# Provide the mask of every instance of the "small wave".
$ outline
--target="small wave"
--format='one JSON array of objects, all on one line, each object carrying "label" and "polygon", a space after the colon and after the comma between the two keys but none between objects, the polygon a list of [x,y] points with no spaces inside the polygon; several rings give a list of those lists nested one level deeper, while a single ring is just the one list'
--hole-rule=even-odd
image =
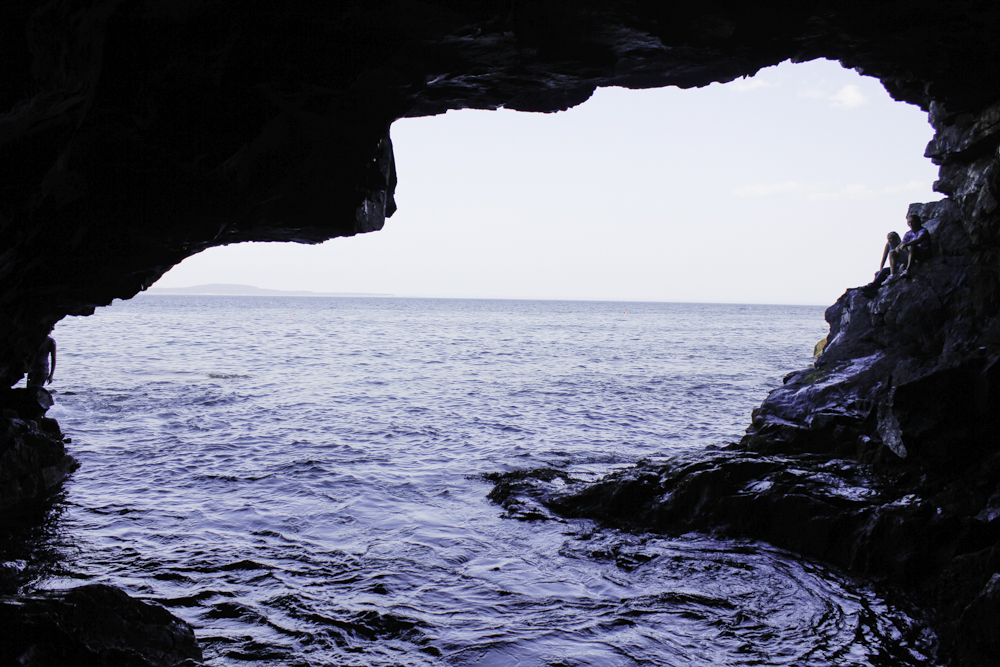
[{"label": "small wave", "polygon": [[236,374],[212,373],[208,373],[208,377],[212,379],[251,379],[251,375]]}]

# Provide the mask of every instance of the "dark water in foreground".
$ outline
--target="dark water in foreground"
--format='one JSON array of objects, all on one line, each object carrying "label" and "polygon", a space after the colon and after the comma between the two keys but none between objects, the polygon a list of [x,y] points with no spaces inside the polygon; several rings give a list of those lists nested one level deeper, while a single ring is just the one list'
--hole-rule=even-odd
[{"label": "dark water in foreground", "polygon": [[672,539],[600,531],[587,521],[525,523],[508,519],[485,498],[491,486],[478,477],[485,472],[558,465],[581,475],[739,439],[753,409],[786,372],[808,365],[813,344],[827,332],[821,309],[798,307],[383,299],[182,297],[144,296],[56,326],[60,354],[54,410],[83,466],[69,482],[51,541],[62,561],[39,585],[53,589],[85,580],[107,582],[162,604],[195,625],[210,665],[926,665],[914,623],[900,603],[882,599],[863,583],[760,544],[715,540],[695,535]]}]

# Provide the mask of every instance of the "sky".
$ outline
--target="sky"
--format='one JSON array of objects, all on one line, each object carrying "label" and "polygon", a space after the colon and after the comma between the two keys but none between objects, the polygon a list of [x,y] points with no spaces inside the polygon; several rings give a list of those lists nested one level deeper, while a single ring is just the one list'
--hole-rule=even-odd
[{"label": "sky", "polygon": [[941,199],[931,188],[938,169],[922,154],[933,133],[923,110],[891,99],[877,79],[861,76],[829,60],[767,68],[751,78],[689,90],[670,88],[637,91],[603,87],[581,106],[554,114],[464,110],[431,117],[398,120],[391,128],[398,176],[397,211],[380,231],[311,246],[287,243],[247,243],[209,249],[180,263],[158,281],[156,287],[182,287],[213,283],[245,284],[268,289],[379,293],[410,297],[542,299],[829,305],[848,288],[869,282],[878,266],[887,231],[905,232],[907,204]]}]

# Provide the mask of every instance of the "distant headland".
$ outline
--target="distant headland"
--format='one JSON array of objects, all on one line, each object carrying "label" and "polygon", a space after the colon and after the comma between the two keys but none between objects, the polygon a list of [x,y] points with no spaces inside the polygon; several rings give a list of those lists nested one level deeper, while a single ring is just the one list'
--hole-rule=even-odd
[{"label": "distant headland", "polygon": [[374,293],[332,293],[297,290],[291,291],[287,290],[265,289],[248,285],[228,284],[208,284],[188,287],[168,288],[150,287],[145,293],[156,295],[195,295],[199,296],[212,295],[239,296],[291,296],[324,297],[392,297],[394,294]]}]

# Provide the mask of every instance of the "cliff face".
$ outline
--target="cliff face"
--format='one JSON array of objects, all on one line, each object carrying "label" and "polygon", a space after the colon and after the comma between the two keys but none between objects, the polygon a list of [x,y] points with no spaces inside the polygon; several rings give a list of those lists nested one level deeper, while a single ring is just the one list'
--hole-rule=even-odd
[{"label": "cliff face", "polygon": [[[315,242],[379,229],[392,212],[395,177],[388,127],[396,118],[470,107],[554,112],[585,101],[596,86],[697,86],[747,75],[786,59],[830,58],[880,78],[895,97],[935,110],[943,161],[958,159],[972,172],[948,171],[941,184],[954,193],[952,219],[964,219],[991,179],[976,160],[989,142],[983,110],[1000,98],[995,66],[1000,58],[1000,14],[990,2],[920,0],[904,3],[870,3],[846,0],[791,0],[754,5],[728,0],[692,4],[657,0],[348,0],[320,7],[302,0],[256,4],[253,11],[212,0],[52,0],[13,3],[0,26],[0,53],[6,66],[0,93],[0,248],[0,375],[10,385],[21,376],[25,362],[56,321],[138,293],[183,258],[211,246],[250,240]],[[966,231],[970,245],[956,252],[974,262],[991,261],[980,249],[993,242],[978,226]],[[988,284],[967,286],[961,296],[987,301]]]},{"label": "cliff face", "polygon": [[946,463],[973,459],[996,448],[1000,413],[1000,323],[997,312],[1000,301],[1000,214],[997,199],[1000,188],[1000,106],[994,105],[977,113],[949,114],[932,104],[931,120],[937,131],[926,152],[942,169],[934,188],[948,197],[940,202],[909,207],[925,219],[932,238],[933,258],[914,267],[907,275],[876,290],[850,289],[825,313],[830,327],[829,342],[813,368],[789,375],[754,414],[743,446],[764,453],[810,452],[857,456],[866,461],[914,457]]}]

